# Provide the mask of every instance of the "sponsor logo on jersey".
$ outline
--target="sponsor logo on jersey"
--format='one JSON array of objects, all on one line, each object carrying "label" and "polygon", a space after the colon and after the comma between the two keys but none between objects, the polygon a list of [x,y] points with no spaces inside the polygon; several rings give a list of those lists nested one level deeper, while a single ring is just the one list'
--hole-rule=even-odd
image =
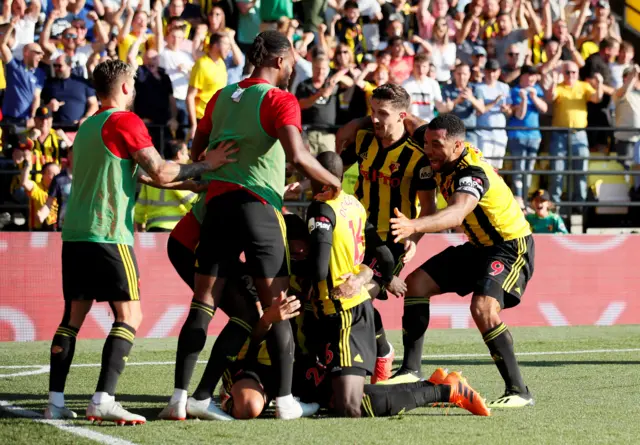
[{"label": "sponsor logo on jersey", "polygon": [[386,185],[388,185],[393,188],[399,187],[401,184],[401,178],[398,177],[394,178],[389,175],[387,175],[378,170],[372,169],[368,170],[364,169],[360,169],[360,173],[364,179],[373,182],[377,182]]},{"label": "sponsor logo on jersey", "polygon": [[419,172],[419,178],[422,179],[428,179],[432,177],[433,175],[433,171],[431,166],[424,166],[426,167],[422,167]]},{"label": "sponsor logo on jersey", "polygon": [[479,200],[484,193],[484,187],[481,179],[469,176],[458,179],[458,186],[457,191],[464,191],[469,192],[475,196],[476,196]]},{"label": "sponsor logo on jersey", "polygon": [[330,221],[326,218],[322,217],[314,218],[313,217],[309,219],[308,223],[308,227],[309,233],[310,233],[317,229],[327,230],[331,230],[331,225]]}]

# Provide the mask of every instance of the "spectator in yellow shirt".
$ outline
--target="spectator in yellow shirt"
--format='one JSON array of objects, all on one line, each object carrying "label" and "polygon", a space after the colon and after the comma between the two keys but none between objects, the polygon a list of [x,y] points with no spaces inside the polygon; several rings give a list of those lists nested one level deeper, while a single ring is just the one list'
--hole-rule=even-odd
[{"label": "spectator in yellow shirt", "polygon": [[216,34],[211,36],[208,53],[198,59],[192,69],[189,84],[186,100],[191,130],[191,137],[193,137],[198,120],[203,117],[207,104],[216,92],[227,85],[227,71],[224,58],[231,50],[231,46],[228,35]]},{"label": "spectator in yellow shirt", "polygon": [[48,216],[44,222],[40,223],[37,216],[38,210],[47,203],[49,186],[54,177],[60,173],[60,166],[51,162],[44,165],[42,171],[42,180],[37,182],[33,181],[29,178],[31,170],[33,166],[33,154],[31,150],[19,148],[14,150],[13,157],[14,161],[18,164],[23,164],[21,175],[21,183],[29,199],[29,212],[28,225],[30,230],[53,230],[57,219],[57,204],[54,203]]},{"label": "spectator in yellow shirt", "polygon": [[[169,190],[159,189],[143,184],[135,206],[135,213],[134,217],[136,230],[151,232],[170,232],[175,227],[182,217],[188,213],[197,197],[196,193],[186,190]],[[188,163],[190,158],[188,148],[184,142],[172,141],[167,144],[164,154],[165,158],[177,163]]]},{"label": "spectator in yellow shirt", "polygon": [[[587,82],[579,80],[578,66],[574,61],[564,62],[562,74],[564,78],[562,84],[557,84],[557,77],[553,76],[553,83],[547,91],[547,100],[552,103],[552,127],[571,128],[569,136],[565,130],[553,131],[550,150],[550,156],[566,156],[569,148],[573,156],[578,157],[589,158],[589,148],[587,136],[585,129],[587,125],[587,102],[599,103],[603,96],[603,77],[598,72]],[[573,195],[567,198],[585,202],[587,194],[587,186],[586,175],[574,175]],[[563,178],[561,174],[551,175],[550,182],[550,189],[552,201],[557,203],[561,201]],[[588,167],[588,159],[572,161],[570,169],[586,171]],[[564,160],[556,160],[552,162],[552,169],[559,171],[565,170],[566,164]]]},{"label": "spectator in yellow shirt", "polygon": [[164,45],[163,40],[163,32],[161,12],[162,3],[157,1],[154,7],[156,9],[155,13],[156,18],[152,24],[153,34],[148,34],[149,16],[146,11],[142,10],[134,11],[129,2],[127,2],[126,10],[127,14],[125,21],[118,35],[118,58],[123,61],[127,62],[131,50],[137,48],[137,64],[142,66],[143,62],[142,58],[145,52],[150,49],[157,49],[161,50]]}]

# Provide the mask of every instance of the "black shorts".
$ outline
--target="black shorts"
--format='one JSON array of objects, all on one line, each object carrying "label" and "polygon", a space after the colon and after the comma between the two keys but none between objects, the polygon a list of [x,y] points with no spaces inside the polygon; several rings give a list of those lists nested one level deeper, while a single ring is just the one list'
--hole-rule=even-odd
[{"label": "black shorts", "polygon": [[62,270],[63,292],[65,300],[127,301],[139,300],[139,272],[133,247],[129,245],[91,242],[74,242],[64,241],[62,249]]},{"label": "black shorts", "polygon": [[404,264],[402,260],[405,252],[403,243],[397,243],[393,242],[393,237],[390,233],[386,241],[382,241],[378,234],[372,234],[366,231],[365,244],[365,255],[363,263],[372,269],[373,273],[373,279],[381,288],[380,294],[376,298],[380,300],[387,300],[388,296],[384,288],[384,284],[382,278],[379,268],[379,262],[376,253],[376,248],[381,245],[386,245],[392,253],[394,261],[394,276],[398,276],[402,270]]},{"label": "black shorts", "polygon": [[500,304],[502,308],[509,308],[518,305],[534,270],[534,238],[530,235],[525,237],[512,240],[491,246],[483,247],[477,247],[469,243],[448,248],[428,260],[421,267],[438,285],[442,293],[454,292],[461,296],[471,293],[475,295],[485,295],[495,298]]},{"label": "black shorts", "polygon": [[253,278],[275,278],[289,275],[289,265],[285,223],[282,214],[271,205],[262,203],[259,199],[248,192],[240,190],[230,192],[211,198],[207,204],[206,214],[201,230],[200,241],[196,249],[196,272],[205,275],[226,278],[233,273],[227,266],[244,251],[249,273]]},{"label": "black shorts", "polygon": [[350,309],[331,315],[323,315],[318,326],[321,334],[321,339],[324,344],[324,363],[329,373],[343,375],[352,374],[351,368],[364,371],[368,374],[372,374],[376,359],[376,346],[374,320],[374,311],[371,299],[366,301]]}]

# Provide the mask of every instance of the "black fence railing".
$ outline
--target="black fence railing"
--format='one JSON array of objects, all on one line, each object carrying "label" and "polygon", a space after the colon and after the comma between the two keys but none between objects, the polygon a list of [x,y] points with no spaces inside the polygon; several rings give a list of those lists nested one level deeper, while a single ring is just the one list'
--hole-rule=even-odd
[{"label": "black fence railing", "polygon": [[[562,175],[568,178],[565,195],[570,198],[574,195],[574,182],[571,178],[578,175],[583,176],[595,175],[600,176],[624,176],[633,177],[640,176],[640,170],[628,169],[623,171],[601,170],[584,170],[571,168],[574,161],[616,161],[623,165],[627,165],[633,160],[633,156],[607,155],[592,153],[588,156],[576,156],[570,148],[579,131],[588,134],[604,132],[609,140],[609,151],[613,152],[614,132],[632,132],[640,135],[640,129],[636,128],[604,127],[591,127],[579,129],[542,126],[537,128],[525,127],[506,127],[502,128],[486,127],[469,128],[470,131],[539,131],[542,135],[542,141],[537,155],[531,156],[514,156],[507,151],[505,156],[497,158],[487,157],[486,160],[521,161],[551,161],[548,169],[521,169],[513,168],[500,170],[500,174],[506,178],[511,178],[515,175],[536,175],[544,177],[555,175]],[[13,164],[10,156],[12,150],[18,146],[20,136],[20,127],[0,122],[0,126],[3,130],[3,147],[4,159],[0,156],[0,184],[7,183],[1,179],[7,175],[11,176],[19,173]],[[567,200],[554,203],[561,207],[640,207],[640,202],[628,201],[580,201]],[[549,144],[548,137],[550,133],[564,133],[566,137],[566,155],[548,155]],[[149,124],[147,126],[157,146],[163,147],[167,139],[171,139],[171,135],[165,126]],[[0,211],[11,210],[17,211],[26,210],[28,206],[23,204],[0,201]],[[286,201],[285,206],[305,208],[309,205],[309,201]],[[567,168],[560,170],[553,169],[553,161],[564,161]],[[54,127],[72,132],[77,130],[77,125]],[[315,129],[310,126],[304,126],[303,131],[311,131]],[[337,131],[338,127],[334,127],[330,131]],[[182,130],[187,130],[183,125]]]}]

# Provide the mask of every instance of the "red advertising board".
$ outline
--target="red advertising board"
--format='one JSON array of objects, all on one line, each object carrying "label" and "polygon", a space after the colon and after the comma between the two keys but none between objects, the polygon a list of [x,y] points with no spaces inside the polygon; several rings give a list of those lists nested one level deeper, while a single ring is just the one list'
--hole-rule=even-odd
[{"label": "red advertising board", "polygon": [[[640,323],[640,276],[638,262],[640,247],[640,235],[541,235],[536,237],[535,273],[519,306],[502,313],[504,320],[511,326],[607,325]],[[63,307],[60,260],[61,244],[60,235],[56,233],[0,233],[0,341],[29,341],[50,339],[61,319]],[[144,314],[143,324],[138,333],[139,337],[157,338],[177,335],[188,311],[191,296],[190,291],[174,271],[166,255],[167,234],[146,233],[137,236],[135,249],[141,276],[141,298]],[[469,311],[469,297],[461,298],[454,294],[432,298],[430,328],[465,328],[474,326]],[[80,333],[80,338],[104,338],[111,328],[112,318],[108,305],[101,303],[94,305]],[[405,270],[405,274],[430,257],[448,246],[463,243],[464,237],[457,235],[427,235],[421,240],[416,258]],[[401,329],[402,299],[375,302],[381,312],[387,329]],[[227,320],[223,313],[217,313],[209,333],[217,333]],[[462,263],[458,266],[462,275],[468,265]]]}]

